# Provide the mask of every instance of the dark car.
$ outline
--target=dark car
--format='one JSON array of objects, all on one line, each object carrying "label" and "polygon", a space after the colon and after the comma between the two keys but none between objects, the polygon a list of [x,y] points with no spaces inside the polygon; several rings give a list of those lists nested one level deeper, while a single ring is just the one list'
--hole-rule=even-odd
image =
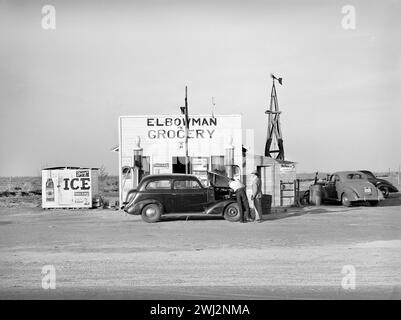
[{"label": "dark car", "polygon": [[[314,186],[315,191],[321,189],[321,198],[322,202],[332,202],[330,201],[340,202],[345,206],[350,206],[357,203],[368,203],[375,207],[383,197],[378,190],[375,185],[368,181],[367,177],[364,173],[356,171],[343,171],[341,172],[337,172],[333,174],[324,182],[317,182]],[[309,191],[304,195],[313,198]]]},{"label": "dark car", "polygon": [[[173,214],[182,214],[186,215],[195,214],[213,215],[215,216],[222,215],[226,220],[233,221],[238,221],[240,218],[240,213],[234,196],[229,188],[221,177],[217,178],[215,174],[209,174],[213,177],[210,188],[202,185],[198,178],[192,175],[178,174],[164,174],[162,175],[149,175],[144,177],[136,189],[128,192],[126,201],[124,203],[124,211],[130,214],[137,215],[141,215],[143,220],[147,222],[155,222],[159,221],[162,215]],[[212,183],[220,180],[220,186]],[[227,180],[229,178],[223,177]]]},{"label": "dark car", "polygon": [[371,171],[363,170],[359,170],[362,172],[367,176],[368,180],[376,186],[382,193],[385,199],[389,196],[389,193],[398,192],[398,190],[396,187],[386,180],[377,178]]}]

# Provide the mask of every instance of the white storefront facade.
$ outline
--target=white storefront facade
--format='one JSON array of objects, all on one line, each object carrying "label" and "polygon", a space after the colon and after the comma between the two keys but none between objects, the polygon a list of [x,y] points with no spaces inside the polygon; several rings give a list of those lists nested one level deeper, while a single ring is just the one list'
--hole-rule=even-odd
[{"label": "white storefront facade", "polygon": [[[242,173],[242,115],[189,115],[189,129],[186,131],[185,117],[179,115],[147,115],[125,116],[119,117],[119,166],[120,200],[121,202],[129,189],[136,187],[137,182],[135,176],[135,172],[131,170],[135,165],[134,154],[140,152],[142,161],[142,174],[185,173],[186,145],[186,132],[188,133],[188,162],[189,173],[197,176],[203,183],[207,184],[207,171],[217,171],[225,174],[227,161],[231,161],[235,168],[234,175],[240,177]],[[227,160],[227,154],[233,159]],[[228,150],[233,150],[233,154],[228,153]]]}]

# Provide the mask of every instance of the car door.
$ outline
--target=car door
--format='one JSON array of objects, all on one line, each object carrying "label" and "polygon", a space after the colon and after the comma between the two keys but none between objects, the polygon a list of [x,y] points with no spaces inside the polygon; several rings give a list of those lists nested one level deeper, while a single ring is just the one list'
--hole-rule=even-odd
[{"label": "car door", "polygon": [[331,200],[336,200],[338,199],[337,192],[337,184],[339,181],[339,176],[334,174],[334,175],[331,176],[328,183],[326,184],[325,189],[326,193],[326,197]]},{"label": "car door", "polygon": [[141,189],[139,193],[140,195],[140,200],[155,200],[159,202],[163,205],[164,213],[169,213],[173,212],[172,201],[172,180],[165,178],[156,180],[152,180],[146,183]]},{"label": "car door", "polygon": [[183,213],[204,212],[204,207],[207,201],[207,189],[201,186],[198,180],[192,179],[176,179],[173,183],[173,189],[172,198],[173,208],[174,212]]}]

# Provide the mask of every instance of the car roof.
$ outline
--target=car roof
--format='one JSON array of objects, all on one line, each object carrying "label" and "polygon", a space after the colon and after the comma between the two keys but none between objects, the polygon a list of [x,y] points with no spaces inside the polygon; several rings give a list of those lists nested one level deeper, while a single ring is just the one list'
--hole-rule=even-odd
[{"label": "car roof", "polygon": [[341,177],[345,177],[350,174],[361,174],[361,172],[364,177],[364,173],[360,171],[341,171],[333,173],[334,176],[334,174],[339,176]]},{"label": "car roof", "polygon": [[143,177],[142,181],[153,179],[169,179],[180,178],[180,179],[184,178],[197,179],[197,177],[193,175],[187,174],[179,174],[174,173],[170,174],[153,174]]}]

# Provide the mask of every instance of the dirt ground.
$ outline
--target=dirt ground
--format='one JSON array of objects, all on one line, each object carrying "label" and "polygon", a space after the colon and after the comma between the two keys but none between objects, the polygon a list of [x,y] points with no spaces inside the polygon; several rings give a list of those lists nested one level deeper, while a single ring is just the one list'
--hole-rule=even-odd
[{"label": "dirt ground", "polygon": [[[219,218],[184,218],[170,217],[159,223],[151,224],[144,223],[139,216],[130,216],[120,211],[108,210],[43,210],[38,207],[0,207],[0,299],[74,299],[279,299],[284,298],[299,299],[318,298],[323,299],[342,298],[349,299],[360,298],[401,299],[401,198],[398,193],[376,207],[365,206],[346,208],[336,205],[296,208],[266,216],[263,223],[231,223]],[[44,265],[53,265],[56,272],[56,289],[43,290],[41,270]],[[355,271],[355,288],[346,290],[342,284],[350,265]]]}]

